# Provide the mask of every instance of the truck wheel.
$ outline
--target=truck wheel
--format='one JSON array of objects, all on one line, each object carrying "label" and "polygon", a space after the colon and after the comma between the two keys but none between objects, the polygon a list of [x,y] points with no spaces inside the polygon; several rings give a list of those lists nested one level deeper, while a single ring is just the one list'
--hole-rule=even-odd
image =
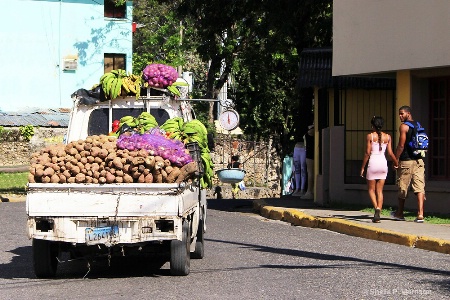
[{"label": "truck wheel", "polygon": [[185,276],[189,274],[190,270],[190,241],[189,224],[187,220],[183,222],[182,229],[182,241],[176,240],[172,240],[170,246],[170,271],[172,275],[181,276]]},{"label": "truck wheel", "polygon": [[191,253],[191,258],[196,259],[202,259],[204,256],[204,223],[203,219],[200,219],[199,222],[197,233],[197,238],[194,252]]},{"label": "truck wheel", "polygon": [[32,244],[33,257],[34,263],[34,267],[35,275],[39,278],[50,278],[55,277],[56,274],[58,261],[57,258],[59,254],[58,245],[57,243],[45,240],[33,239]]}]

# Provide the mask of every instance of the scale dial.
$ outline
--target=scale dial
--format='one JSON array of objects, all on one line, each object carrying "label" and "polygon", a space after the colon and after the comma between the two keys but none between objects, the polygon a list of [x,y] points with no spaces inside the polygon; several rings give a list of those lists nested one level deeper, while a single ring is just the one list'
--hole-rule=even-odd
[{"label": "scale dial", "polygon": [[219,116],[219,121],[221,126],[226,130],[230,131],[235,129],[238,127],[239,123],[239,115],[235,110],[229,109],[225,111]]}]

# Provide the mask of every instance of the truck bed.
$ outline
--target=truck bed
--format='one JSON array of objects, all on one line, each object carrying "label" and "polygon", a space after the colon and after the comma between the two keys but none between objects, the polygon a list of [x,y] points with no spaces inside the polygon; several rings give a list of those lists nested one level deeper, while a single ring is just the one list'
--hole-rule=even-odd
[{"label": "truck bed", "polygon": [[[182,239],[181,227],[183,219],[197,210],[199,206],[199,190],[196,186],[175,183],[171,184],[144,184],[140,183],[132,184],[60,184],[34,183],[29,185],[26,202],[26,209],[28,217],[28,237],[53,241],[59,241],[80,244],[96,244],[100,243],[111,244],[127,244],[163,240]],[[115,239],[107,238],[91,240],[90,231],[102,236],[104,230],[109,232],[116,229]]]},{"label": "truck bed", "polygon": [[146,184],[140,183],[118,184],[69,184],[29,183],[26,201],[26,210],[29,217],[47,216],[76,216],[105,217],[114,216],[121,217],[152,216],[156,215],[161,216],[181,216],[198,203],[198,188],[187,185],[175,183],[170,184],[162,183],[156,183]]}]

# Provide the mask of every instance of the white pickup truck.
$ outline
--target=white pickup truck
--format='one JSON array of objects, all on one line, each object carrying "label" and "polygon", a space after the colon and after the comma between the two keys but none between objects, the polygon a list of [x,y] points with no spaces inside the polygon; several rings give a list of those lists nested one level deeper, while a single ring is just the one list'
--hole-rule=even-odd
[{"label": "white pickup truck", "polygon": [[[198,179],[189,183],[128,183],[96,184],[64,183],[28,183],[26,203],[28,237],[32,240],[35,275],[41,278],[55,277],[62,252],[68,252],[71,258],[94,259],[100,256],[107,257],[121,256],[158,257],[160,267],[169,260],[171,275],[188,275],[190,271],[190,258],[204,258],[204,237],[207,205],[206,200],[206,191],[200,188]],[[105,134],[111,130],[112,121],[126,115],[137,116],[144,111],[150,112],[160,124],[169,118],[181,115],[186,121],[193,117],[190,106],[187,102],[176,100],[163,94],[158,96],[149,96],[138,99],[130,97],[83,106],[75,97],[67,135],[66,142],[83,139],[90,135]]]}]

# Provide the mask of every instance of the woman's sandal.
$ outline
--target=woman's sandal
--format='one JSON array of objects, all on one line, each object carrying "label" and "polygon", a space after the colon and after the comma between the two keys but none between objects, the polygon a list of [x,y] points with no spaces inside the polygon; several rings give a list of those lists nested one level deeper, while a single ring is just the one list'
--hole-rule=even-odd
[{"label": "woman's sandal", "polygon": [[372,221],[374,223],[380,223],[380,209],[375,209],[375,213],[373,218]]},{"label": "woman's sandal", "polygon": [[422,215],[419,215],[414,221],[414,222],[419,223],[424,223],[424,219]]}]

